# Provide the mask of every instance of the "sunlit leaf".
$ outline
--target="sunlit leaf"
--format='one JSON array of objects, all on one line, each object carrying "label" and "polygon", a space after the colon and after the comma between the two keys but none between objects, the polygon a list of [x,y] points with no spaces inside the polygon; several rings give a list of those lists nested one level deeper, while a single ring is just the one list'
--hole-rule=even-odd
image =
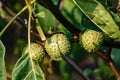
[{"label": "sunlit leaf", "polygon": [[94,0],[73,0],[74,2],[85,15],[96,25],[98,26],[96,27],[98,27],[106,34],[110,37],[116,39],[116,40],[120,40],[120,33],[119,28],[114,21],[110,14],[98,1]]},{"label": "sunlit leaf", "polygon": [[5,48],[1,40],[0,41],[0,80],[7,80],[6,77],[6,71],[4,59],[5,53]]},{"label": "sunlit leaf", "polygon": [[19,60],[17,62],[13,70],[12,75],[12,80],[45,80],[44,75],[40,67],[38,62],[31,59],[28,53],[24,53],[26,51],[23,51],[23,54]]}]

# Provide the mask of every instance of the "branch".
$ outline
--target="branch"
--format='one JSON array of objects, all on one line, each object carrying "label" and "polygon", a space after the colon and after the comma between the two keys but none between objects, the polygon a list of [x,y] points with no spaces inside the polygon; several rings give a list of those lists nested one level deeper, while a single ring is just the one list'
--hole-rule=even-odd
[{"label": "branch", "polygon": [[107,61],[110,67],[114,73],[117,79],[119,80],[120,78],[120,73],[117,69],[113,61],[109,55],[105,55],[105,53],[100,51],[97,51],[96,54],[106,61],[106,63]]},{"label": "branch", "polygon": [[83,74],[83,72],[77,64],[69,57],[65,55],[62,56],[65,61],[71,66],[81,75],[84,80],[90,80],[88,77]]},{"label": "branch", "polygon": [[120,42],[109,41],[105,41],[105,39],[102,44],[102,45],[113,48],[120,48]]},{"label": "branch", "polygon": [[[53,15],[65,26],[71,33],[78,36],[78,35],[81,31],[78,29],[67,20],[61,13],[59,9],[59,7],[54,5],[51,0],[37,0],[38,3],[42,5],[46,8],[50,10]],[[104,39],[103,44],[103,45],[109,47],[120,48],[120,42],[109,41],[105,41]],[[78,41],[78,40],[77,39],[77,41]]]},{"label": "branch", "polygon": [[[111,47],[111,48],[120,48],[120,42],[114,42],[114,41],[105,41],[105,39],[102,44],[102,45],[107,47]],[[7,5],[3,5],[3,8],[7,13],[9,13],[9,15],[14,16],[17,14],[11,10],[9,7],[7,7]],[[18,22],[21,23],[23,26],[28,27],[25,25],[24,20],[20,16],[16,19]],[[63,25],[68,25],[69,28],[69,25],[72,25],[73,26],[70,22],[68,22],[68,21],[64,20],[65,18],[63,18],[61,21],[63,22],[61,22]],[[53,13],[57,12],[56,14],[57,14],[56,16],[59,15],[59,18],[64,16],[60,13],[59,8],[55,8],[58,9],[57,11],[55,11],[53,10]],[[76,38],[76,40],[73,40],[73,42],[79,41],[77,40],[78,38]],[[54,5],[55,7],[59,7]],[[58,14],[57,13],[60,13],[61,15]],[[73,32],[75,32],[73,28]],[[58,10],[59,12],[57,12]],[[66,24],[65,22],[67,22]],[[54,9],[54,8],[51,8]],[[41,3],[42,4],[42,3]],[[51,11],[52,12],[52,11]],[[63,21],[62,21],[63,20]],[[65,22],[64,21],[65,21]],[[75,28],[75,27],[74,27]],[[77,33],[76,33],[77,34]],[[76,37],[77,37],[77,36]]]},{"label": "branch", "polygon": [[10,80],[11,80],[11,75],[8,71],[7,73],[7,79]]},{"label": "branch", "polygon": [[[26,5],[22,10],[17,13],[9,22],[2,30],[0,33],[0,38],[2,35],[12,23],[13,22],[14,22],[17,17],[28,8],[27,7]],[[30,3],[33,3],[37,0],[34,0]]]},{"label": "branch", "polygon": [[53,15],[57,18],[57,21],[58,19],[60,23],[61,22],[64,26],[65,27],[74,35],[78,35],[81,31],[68,21],[61,13],[59,9],[59,7],[55,6],[51,0],[37,0],[38,3],[42,5],[46,8],[50,10]]},{"label": "branch", "polygon": [[[3,5],[2,8],[11,16],[13,17],[17,14],[15,13],[8,7],[6,6],[8,5]],[[20,17],[17,17],[17,21],[24,26],[26,26],[24,21],[25,20]]]}]

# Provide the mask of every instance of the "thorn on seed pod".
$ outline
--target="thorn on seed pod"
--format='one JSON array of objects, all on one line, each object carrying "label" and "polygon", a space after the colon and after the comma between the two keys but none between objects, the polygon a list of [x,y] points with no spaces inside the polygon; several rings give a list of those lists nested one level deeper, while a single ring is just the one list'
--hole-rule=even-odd
[{"label": "thorn on seed pod", "polygon": [[95,52],[97,49],[98,51],[98,49],[103,41],[103,33],[101,32],[96,31],[92,30],[86,30],[82,35],[80,39],[81,40],[80,43],[85,50],[90,53],[93,52]]},{"label": "thorn on seed pod", "polygon": [[69,53],[70,49],[70,43],[66,36],[62,33],[56,33],[52,34],[50,37],[49,36],[45,42],[45,49],[48,54],[51,58],[53,60],[61,60],[61,56],[65,54]]},{"label": "thorn on seed pod", "polygon": [[[32,43],[30,44],[31,52],[30,56],[33,60],[38,61],[42,61],[45,55],[45,53],[42,45],[37,43]],[[28,53],[29,52],[28,45],[25,50],[25,53]]]}]

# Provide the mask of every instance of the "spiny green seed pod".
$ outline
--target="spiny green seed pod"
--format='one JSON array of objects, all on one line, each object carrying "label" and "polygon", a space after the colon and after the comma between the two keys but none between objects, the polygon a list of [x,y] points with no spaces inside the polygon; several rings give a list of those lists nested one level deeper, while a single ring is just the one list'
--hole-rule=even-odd
[{"label": "spiny green seed pod", "polygon": [[[44,47],[39,44],[35,43],[31,43],[30,46],[31,51],[30,49],[31,52],[30,57],[32,57],[33,60],[38,61],[42,61],[45,55],[45,53],[43,48]],[[25,48],[25,53],[29,53],[29,50],[28,45],[26,49]]]},{"label": "spiny green seed pod", "polygon": [[103,41],[103,36],[102,32],[98,32],[93,30],[88,30],[86,31],[82,34],[80,43],[81,43],[83,47],[86,51],[90,52],[90,53],[95,51],[98,50],[99,47]]},{"label": "spiny green seed pod", "polygon": [[53,61],[54,60],[61,60],[61,56],[68,53],[70,49],[70,43],[66,36],[62,33],[56,33],[58,34],[54,34],[48,38],[47,39],[45,42],[45,47],[46,51]]}]

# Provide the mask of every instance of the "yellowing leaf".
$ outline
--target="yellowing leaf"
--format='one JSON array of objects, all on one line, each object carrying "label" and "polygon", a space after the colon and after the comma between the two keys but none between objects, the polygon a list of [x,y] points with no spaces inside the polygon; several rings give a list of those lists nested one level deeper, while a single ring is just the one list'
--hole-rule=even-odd
[{"label": "yellowing leaf", "polygon": [[102,3],[101,5],[98,1],[94,0],[73,0],[74,2],[81,11],[98,27],[106,34],[110,37],[115,39],[116,40],[120,40],[120,32],[119,28],[114,21],[110,14],[102,5]]}]

